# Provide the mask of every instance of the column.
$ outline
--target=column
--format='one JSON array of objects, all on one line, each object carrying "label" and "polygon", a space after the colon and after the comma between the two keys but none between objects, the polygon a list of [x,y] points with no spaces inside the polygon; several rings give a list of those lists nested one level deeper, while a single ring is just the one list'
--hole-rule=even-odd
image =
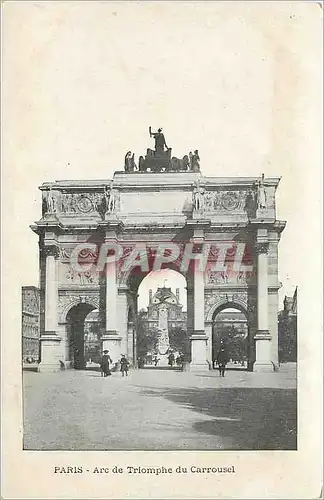
[{"label": "column", "polygon": [[268,241],[257,241],[256,245],[257,259],[257,322],[257,331],[255,337],[256,358],[253,368],[254,371],[268,372],[273,371],[273,364],[271,361],[271,336],[269,332],[268,319],[268,254]]},{"label": "column", "polygon": [[[106,273],[106,292],[105,303],[106,307],[105,316],[105,333],[102,337],[102,350],[108,350],[113,363],[113,367],[117,365],[121,355],[121,337],[118,333],[117,326],[117,317],[118,313],[117,306],[117,298],[118,292],[116,274],[116,262],[114,259],[113,261],[106,263],[105,269]],[[116,243],[115,239],[110,239],[106,238],[105,243]]]},{"label": "column", "polygon": [[118,287],[117,302],[117,308],[118,312],[117,323],[117,328],[118,334],[121,338],[120,349],[121,347],[121,354],[124,354],[127,358],[128,342],[127,322],[128,316],[128,310],[127,291],[127,287],[120,286]]},{"label": "column", "polygon": [[134,359],[134,323],[133,321],[129,321],[127,327],[127,358],[129,362],[132,367],[135,367],[136,363],[136,359]]},{"label": "column", "polygon": [[60,369],[60,360],[61,356],[60,349],[60,343],[61,339],[59,335],[57,335],[58,326],[57,309],[58,298],[57,277],[57,263],[58,249],[54,244],[49,246],[45,246],[44,251],[46,260],[45,265],[45,331],[40,335],[41,349],[41,361],[38,367],[38,372],[59,371]]},{"label": "column", "polygon": [[207,342],[208,338],[205,333],[204,316],[204,271],[199,270],[199,260],[197,259],[194,263],[194,281],[193,285],[194,295],[193,311],[194,319],[194,330],[191,336],[191,356],[190,371],[209,371],[209,365],[207,359]]},{"label": "column", "polygon": [[212,335],[213,329],[213,323],[212,321],[208,321],[205,325],[205,331],[207,338],[207,360],[209,364],[210,368],[212,368],[213,361],[212,356],[212,351],[213,333]]}]

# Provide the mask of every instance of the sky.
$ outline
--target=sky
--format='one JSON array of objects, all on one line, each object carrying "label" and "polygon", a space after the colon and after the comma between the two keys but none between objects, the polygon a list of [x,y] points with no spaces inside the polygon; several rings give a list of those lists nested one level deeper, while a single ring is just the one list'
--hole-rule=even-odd
[{"label": "sky", "polygon": [[[305,216],[305,204],[313,192],[316,200],[317,185],[307,180],[310,153],[318,150],[318,137],[310,132],[309,123],[318,120],[311,96],[319,95],[320,69],[318,65],[318,49],[321,40],[318,4],[293,2],[92,2],[9,2],[4,4],[3,89],[4,117],[3,188],[4,223],[10,230],[10,237],[6,237],[5,251],[16,264],[10,267],[10,278],[19,291],[21,285],[38,284],[38,240],[28,226],[41,217],[40,192],[38,188],[43,182],[64,179],[110,179],[115,170],[122,170],[126,151],[133,150],[138,157],[151,145],[147,127],[163,127],[167,142],[175,155],[181,157],[192,149],[199,149],[202,174],[208,176],[251,176],[282,177],[277,192],[277,218],[288,221],[279,246],[280,301],[300,284],[300,260],[293,251],[301,246],[301,223]],[[145,291],[164,282],[160,277],[144,286]],[[182,281],[177,281],[167,282],[173,289]],[[308,219],[308,230],[312,233],[312,222]]]}]

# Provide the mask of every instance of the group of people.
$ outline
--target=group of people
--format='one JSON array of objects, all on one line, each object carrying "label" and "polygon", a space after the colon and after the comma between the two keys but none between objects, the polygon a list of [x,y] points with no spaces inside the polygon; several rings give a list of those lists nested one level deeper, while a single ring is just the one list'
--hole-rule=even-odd
[{"label": "group of people", "polygon": [[[219,372],[220,376],[224,377],[225,375],[226,365],[229,361],[227,351],[224,346],[221,346],[216,358],[213,363],[218,365]],[[111,366],[113,363],[108,350],[104,350],[100,365],[102,377],[106,377],[111,375]],[[123,377],[128,376],[129,366],[129,362],[124,354],[122,354],[119,362],[120,366],[120,371]],[[179,353],[179,356],[175,357],[172,351],[168,357],[168,365],[172,368],[175,362],[179,367],[183,362],[183,355]],[[156,355],[153,361],[156,367],[157,366],[159,359]]]},{"label": "group of people", "polygon": [[[110,368],[113,363],[108,350],[104,350],[102,358],[100,363],[101,373],[103,377],[106,377],[111,375],[111,370]],[[129,364],[128,360],[124,354],[122,354],[120,360],[120,370],[122,374],[123,377],[128,376]]]}]

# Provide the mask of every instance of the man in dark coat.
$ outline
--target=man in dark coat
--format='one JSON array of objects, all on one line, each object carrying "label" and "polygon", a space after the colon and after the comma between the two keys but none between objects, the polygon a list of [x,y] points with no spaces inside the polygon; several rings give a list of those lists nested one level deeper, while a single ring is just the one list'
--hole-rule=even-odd
[{"label": "man in dark coat", "polygon": [[128,376],[129,363],[125,355],[122,355],[120,361],[122,376],[124,377],[125,375]]},{"label": "man in dark coat", "polygon": [[110,356],[109,357],[109,352],[108,350],[104,350],[103,353],[103,357],[102,355],[100,366],[101,366],[101,370],[105,378],[106,377],[110,375],[111,375],[110,367],[110,363],[112,363],[112,360]]},{"label": "man in dark coat", "polygon": [[171,352],[168,357],[168,363],[171,368],[172,368],[175,360],[175,356],[174,356],[173,352]]},{"label": "man in dark coat", "polygon": [[226,351],[224,347],[221,347],[220,351],[218,353],[217,357],[217,361],[219,369],[219,372],[220,376],[224,377],[225,375],[226,364],[228,363],[228,357]]}]

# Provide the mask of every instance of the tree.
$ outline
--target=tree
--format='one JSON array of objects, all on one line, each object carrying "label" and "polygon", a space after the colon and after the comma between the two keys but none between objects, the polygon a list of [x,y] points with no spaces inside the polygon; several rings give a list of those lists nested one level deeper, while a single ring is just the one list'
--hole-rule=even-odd
[{"label": "tree", "polygon": [[139,357],[145,356],[149,352],[155,351],[157,347],[158,339],[158,332],[157,328],[148,328],[146,313],[143,309],[138,313],[137,324],[137,353]]},{"label": "tree", "polygon": [[170,348],[175,351],[178,351],[185,355],[185,357],[190,357],[190,340],[189,338],[186,330],[180,327],[174,327],[170,329],[169,336]]}]

